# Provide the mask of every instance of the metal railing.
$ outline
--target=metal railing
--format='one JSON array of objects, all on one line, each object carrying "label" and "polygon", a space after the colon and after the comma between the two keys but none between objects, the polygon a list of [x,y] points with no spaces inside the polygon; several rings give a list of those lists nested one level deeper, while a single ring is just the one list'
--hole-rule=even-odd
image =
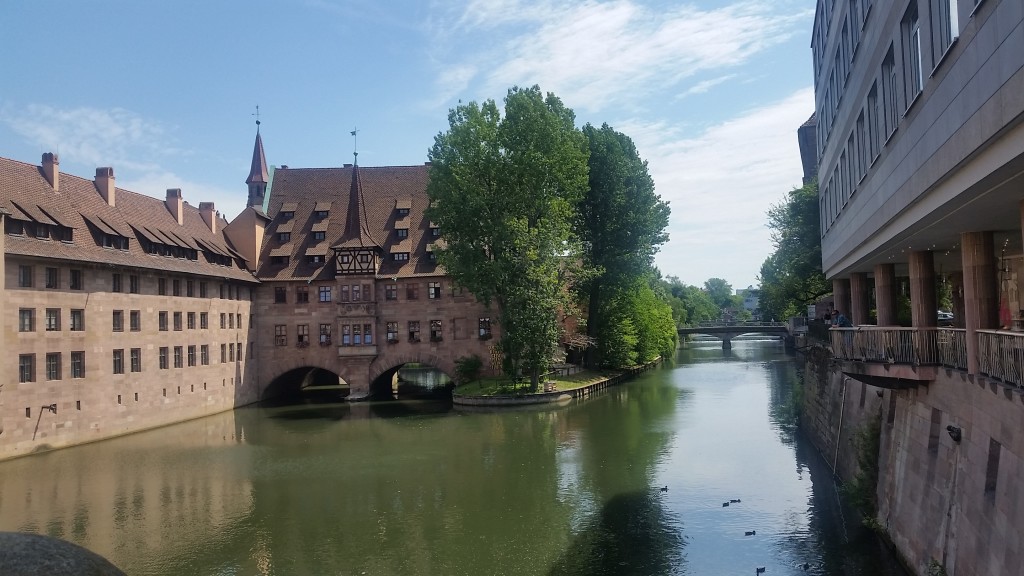
[{"label": "metal railing", "polygon": [[977,333],[979,349],[978,353],[979,371],[988,376],[1019,387],[1024,386],[1024,333],[1020,333],[990,330],[979,330]]},{"label": "metal railing", "polygon": [[938,328],[936,345],[937,343],[940,364],[944,367],[967,371],[967,350],[966,329],[942,328]]},{"label": "metal railing", "polygon": [[681,326],[684,327],[704,328],[715,327],[772,327],[785,327],[787,323],[775,321],[764,322],[762,321],[720,321],[718,322],[701,322],[694,326]]},{"label": "metal railing", "polygon": [[939,328],[913,328],[860,326],[851,328],[832,327],[829,332],[834,357],[839,359],[897,364],[926,365],[936,365],[941,363],[937,344]]}]

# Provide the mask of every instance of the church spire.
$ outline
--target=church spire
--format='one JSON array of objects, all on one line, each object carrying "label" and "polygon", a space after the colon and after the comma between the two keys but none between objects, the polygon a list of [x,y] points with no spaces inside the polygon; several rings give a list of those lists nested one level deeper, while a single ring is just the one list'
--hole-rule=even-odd
[{"label": "church spire", "polygon": [[257,131],[251,165],[250,173],[246,181],[248,188],[248,205],[262,209],[266,190],[269,178],[266,160],[260,130],[259,109],[257,105],[255,116],[257,117],[256,123]]}]

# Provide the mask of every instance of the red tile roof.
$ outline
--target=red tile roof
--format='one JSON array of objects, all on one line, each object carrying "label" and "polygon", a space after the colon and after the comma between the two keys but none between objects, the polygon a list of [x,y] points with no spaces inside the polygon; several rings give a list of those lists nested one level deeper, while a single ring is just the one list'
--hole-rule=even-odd
[{"label": "red tile roof", "polygon": [[[227,222],[218,217],[218,233],[212,233],[195,206],[183,205],[183,225],[179,225],[162,200],[119,188],[115,192],[115,207],[110,207],[100,194],[94,181],[64,173],[60,174],[58,191],[53,190],[39,166],[0,157],[0,209],[12,213],[12,218],[47,223],[57,222],[74,230],[72,242],[15,235],[7,235],[6,252],[10,254],[84,262],[96,262],[122,266],[202,275],[246,281],[256,281],[252,275],[234,259],[229,267],[208,262],[201,253],[197,260],[148,254],[143,249],[140,238],[202,250],[201,243],[220,255],[234,254],[222,231]],[[128,250],[103,247],[95,241],[90,225],[102,233],[114,233],[129,238]]]},{"label": "red tile roof", "polygon": [[[318,244],[311,231],[325,228],[327,246],[379,246],[378,253],[383,260],[376,276],[383,278],[444,275],[443,270],[428,256],[427,245],[437,238],[431,237],[429,222],[422,214],[429,204],[426,192],[429,166],[317,168],[279,168],[275,169],[267,213],[273,220],[268,226],[260,258],[261,266],[256,276],[264,280],[305,279],[329,279],[334,277],[333,255],[328,253],[327,263],[309,263],[307,249]],[[394,231],[398,215],[395,207],[407,202],[410,208],[410,215],[403,217],[409,224],[408,238],[400,239]],[[391,260],[392,245],[409,246],[410,257],[408,261]],[[269,258],[272,250],[276,255],[286,251],[291,254],[287,265],[270,265]],[[331,202],[326,225],[314,216],[316,206]],[[292,222],[290,243],[278,243],[276,233],[282,225],[287,227]],[[354,188],[363,191],[354,203],[351,195]],[[295,212],[291,220],[281,217],[281,211]],[[351,214],[351,206],[358,206],[359,214]],[[357,222],[357,230],[350,229]]]}]

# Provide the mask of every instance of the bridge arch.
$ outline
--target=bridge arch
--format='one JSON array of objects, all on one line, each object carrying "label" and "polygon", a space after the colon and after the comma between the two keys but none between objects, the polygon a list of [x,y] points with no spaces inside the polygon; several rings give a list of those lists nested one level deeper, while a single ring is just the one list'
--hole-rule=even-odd
[{"label": "bridge arch", "polygon": [[343,382],[351,384],[353,375],[340,374],[337,369],[320,366],[313,364],[303,364],[296,366],[281,366],[267,382],[260,395],[260,400],[268,400],[284,396],[296,395],[306,388],[313,386],[323,386],[338,385]]},{"label": "bridge arch", "polygon": [[399,370],[409,364],[417,364],[431,367],[441,372],[454,382],[455,367],[454,362],[443,357],[432,354],[406,353],[402,354],[387,355],[379,357],[370,365],[370,391],[372,396],[383,397],[390,396],[394,379]]},{"label": "bridge arch", "polygon": [[726,322],[724,323],[703,323],[696,326],[678,328],[678,335],[685,335],[700,334],[719,338],[722,342],[723,349],[730,349],[732,339],[742,335],[753,334],[780,335],[784,336],[789,334],[788,326],[779,322]]}]

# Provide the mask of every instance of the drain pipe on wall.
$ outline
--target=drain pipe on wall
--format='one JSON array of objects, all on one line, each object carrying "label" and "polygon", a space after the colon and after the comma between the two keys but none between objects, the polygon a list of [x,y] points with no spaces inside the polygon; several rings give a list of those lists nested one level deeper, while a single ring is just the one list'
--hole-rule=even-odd
[{"label": "drain pipe on wall", "polygon": [[841,382],[843,387],[842,400],[839,424],[834,455],[832,470],[835,477],[838,477],[837,468],[838,453],[840,447],[844,413],[845,411],[845,401],[847,389],[847,383],[849,379],[847,376],[842,376]]}]

